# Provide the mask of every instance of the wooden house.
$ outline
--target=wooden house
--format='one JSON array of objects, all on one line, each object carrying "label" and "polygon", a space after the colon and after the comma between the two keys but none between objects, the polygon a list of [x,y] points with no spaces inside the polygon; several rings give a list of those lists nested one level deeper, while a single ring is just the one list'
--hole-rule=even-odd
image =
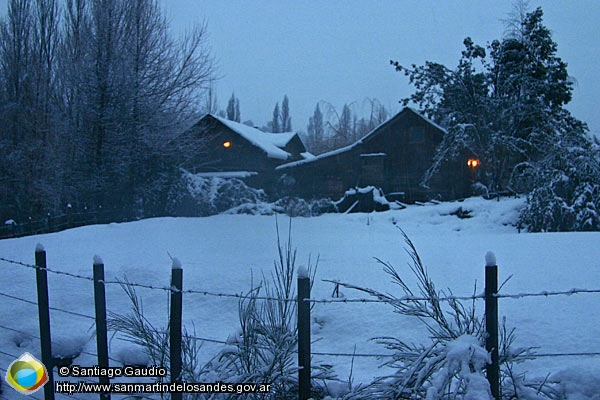
[{"label": "wooden house", "polygon": [[287,182],[291,194],[306,198],[318,198],[327,197],[339,200],[349,188],[372,186],[381,188],[386,196],[408,202],[428,200],[433,198],[452,199],[469,195],[471,183],[471,172],[466,162],[459,161],[447,168],[435,177],[426,188],[422,183],[425,173],[432,164],[433,157],[445,134],[444,129],[411,108],[405,108],[396,115],[373,130],[357,142],[346,147],[321,154],[313,158],[289,162],[275,167],[282,177],[279,182]]},{"label": "wooden house", "polygon": [[194,125],[174,140],[175,147],[182,150],[178,157],[181,167],[195,174],[228,178],[239,178],[243,179],[252,186],[268,189],[274,186],[277,177],[275,168],[279,165],[312,157],[307,151],[298,134],[293,132],[279,133],[267,133],[252,127],[216,116],[207,114]]}]

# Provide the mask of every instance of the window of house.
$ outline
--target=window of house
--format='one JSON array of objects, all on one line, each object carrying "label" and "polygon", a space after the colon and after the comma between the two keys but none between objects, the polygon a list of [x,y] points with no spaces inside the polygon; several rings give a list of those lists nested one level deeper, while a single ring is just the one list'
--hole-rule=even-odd
[{"label": "window of house", "polygon": [[424,127],[411,127],[409,133],[409,143],[414,143],[423,142],[424,140]]}]

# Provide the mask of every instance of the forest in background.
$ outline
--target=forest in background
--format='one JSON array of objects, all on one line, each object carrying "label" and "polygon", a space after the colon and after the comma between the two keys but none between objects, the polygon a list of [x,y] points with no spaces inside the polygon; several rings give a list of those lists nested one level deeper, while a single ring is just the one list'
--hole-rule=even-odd
[{"label": "forest in background", "polygon": [[[218,78],[217,66],[207,42],[206,24],[198,25],[176,39],[157,0],[9,0],[7,12],[0,23],[0,219],[20,222],[70,211],[105,209],[130,218],[166,215],[182,195],[182,174],[177,168],[181,154],[171,140],[208,111],[241,123],[240,101],[233,93],[225,110],[220,110],[213,85]],[[567,71],[567,63],[557,56],[557,44],[543,21],[543,9],[529,10],[523,2],[517,3],[502,38],[481,46],[466,37],[457,67],[452,68],[433,62],[406,67],[392,60],[392,66],[407,76],[415,91],[401,103],[414,106],[448,131],[422,183],[425,187],[431,178],[461,154],[469,153],[482,160],[476,176],[478,193],[506,191],[528,195],[528,203],[520,222],[532,231],[600,230],[600,144],[589,135],[586,124],[573,117],[565,107],[572,99],[573,81]],[[390,117],[392,113],[375,98],[346,104],[340,111],[325,101],[319,101],[302,135],[309,151],[318,154],[353,143]],[[271,120],[258,129],[271,133],[293,130],[289,99],[285,94],[281,103],[276,102]],[[209,154],[203,143],[181,143],[197,154]],[[243,122],[255,127],[251,120]]]}]

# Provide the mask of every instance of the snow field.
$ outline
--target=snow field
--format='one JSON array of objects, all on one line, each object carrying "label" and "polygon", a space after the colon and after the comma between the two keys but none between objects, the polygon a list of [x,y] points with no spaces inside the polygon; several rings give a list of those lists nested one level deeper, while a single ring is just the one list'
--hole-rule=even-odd
[{"label": "snow field", "polygon": [[[319,259],[312,297],[316,299],[330,299],[334,286],[321,280],[332,279],[402,295],[373,257],[392,263],[407,282],[415,283],[407,264],[409,260],[399,228],[403,229],[414,243],[438,290],[450,288],[455,295],[472,295],[477,280],[476,294],[482,293],[487,252],[492,250],[498,261],[500,282],[513,275],[500,292],[507,294],[600,287],[600,233],[571,233],[519,234],[513,224],[524,199],[505,199],[500,202],[469,198],[463,202],[411,206],[407,209],[374,214],[325,215],[313,218],[291,219],[293,247],[298,248],[297,267]],[[218,215],[206,218],[160,218],[131,223],[90,226],[57,233],[0,241],[0,257],[32,263],[36,243],[43,244],[47,252],[49,268],[91,277],[93,257],[97,254],[104,260],[106,280],[127,279],[132,282],[160,287],[170,286],[171,255],[180,259],[184,272],[183,289],[204,290],[217,293],[241,294],[270,274],[277,254],[275,216]],[[538,346],[538,353],[600,352],[600,294],[575,294],[571,296],[499,299],[499,315],[506,316],[508,328],[516,327],[516,346]],[[427,332],[417,320],[395,314],[390,305],[369,303],[319,304],[314,306],[312,332],[314,352],[354,353],[385,354],[386,349],[369,339],[379,336],[395,336],[410,342],[427,342]],[[183,308],[184,325],[197,336],[224,341],[237,329],[237,299],[185,293]],[[575,399],[595,399],[600,390],[600,357],[594,357],[538,358],[518,366],[530,376],[550,376],[562,378]],[[50,306],[93,316],[93,282],[49,273]],[[87,352],[94,353],[93,320],[51,311],[53,339],[73,348],[84,344]],[[350,370],[352,358],[314,355],[314,360],[332,364],[340,379],[347,379],[351,371],[355,385],[390,372],[377,368],[384,361],[369,357],[356,357]],[[38,336],[36,306],[3,297],[0,304],[0,324]],[[35,301],[35,273],[30,269],[1,262],[0,292]],[[156,326],[167,327],[168,291],[137,288],[146,315]],[[39,357],[39,341],[0,328],[0,349],[18,356],[25,350]],[[121,314],[130,313],[129,300],[118,285],[106,284],[108,310]],[[109,336],[111,357],[133,357],[137,350],[117,336]],[[202,355],[207,360],[216,354],[222,345],[205,342]],[[281,241],[286,242],[289,218],[278,216]],[[471,211],[472,218],[460,219],[451,214],[459,207]],[[365,294],[340,288],[346,298],[365,298]],[[94,357],[83,354],[76,360],[83,365],[94,365]],[[0,366],[6,368],[12,360],[0,353]],[[476,301],[478,312],[483,314],[483,301]]]}]

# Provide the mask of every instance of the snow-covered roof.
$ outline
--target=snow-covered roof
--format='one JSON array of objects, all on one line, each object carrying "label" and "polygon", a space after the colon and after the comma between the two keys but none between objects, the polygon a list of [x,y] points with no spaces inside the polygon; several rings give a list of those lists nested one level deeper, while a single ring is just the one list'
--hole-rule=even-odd
[{"label": "snow-covered roof", "polygon": [[296,161],[284,164],[275,168],[278,170],[293,167],[304,164],[311,163],[318,160],[340,154],[348,151],[364,143],[368,139],[375,134],[385,125],[389,123],[399,115],[403,113],[407,110],[411,111],[433,126],[445,133],[448,132],[439,125],[412,108],[406,107],[401,111],[399,112],[391,118],[382,123],[369,132],[365,136],[354,143],[344,147],[320,154],[313,158]]},{"label": "snow-covered roof", "polygon": [[201,178],[207,177],[230,178],[247,178],[258,174],[258,172],[250,171],[219,171],[217,172],[206,172],[194,173],[193,175],[197,177],[203,177]]},{"label": "snow-covered roof", "polygon": [[300,160],[284,164],[276,167],[277,170],[296,166],[316,161],[325,158],[339,154],[343,153],[353,148],[363,142],[359,141],[351,145],[343,147],[339,149],[334,150],[320,154],[311,158],[305,158],[304,160]]},{"label": "snow-covered roof", "polygon": [[380,153],[366,153],[360,154],[360,157],[380,157],[387,156],[387,154],[382,152],[378,152]]},{"label": "snow-covered roof", "polygon": [[269,133],[263,132],[256,128],[251,127],[247,125],[232,121],[217,116],[211,115],[217,120],[227,127],[267,153],[267,157],[285,160],[292,156],[291,154],[281,149],[289,143],[296,134],[295,132],[275,133]]}]

